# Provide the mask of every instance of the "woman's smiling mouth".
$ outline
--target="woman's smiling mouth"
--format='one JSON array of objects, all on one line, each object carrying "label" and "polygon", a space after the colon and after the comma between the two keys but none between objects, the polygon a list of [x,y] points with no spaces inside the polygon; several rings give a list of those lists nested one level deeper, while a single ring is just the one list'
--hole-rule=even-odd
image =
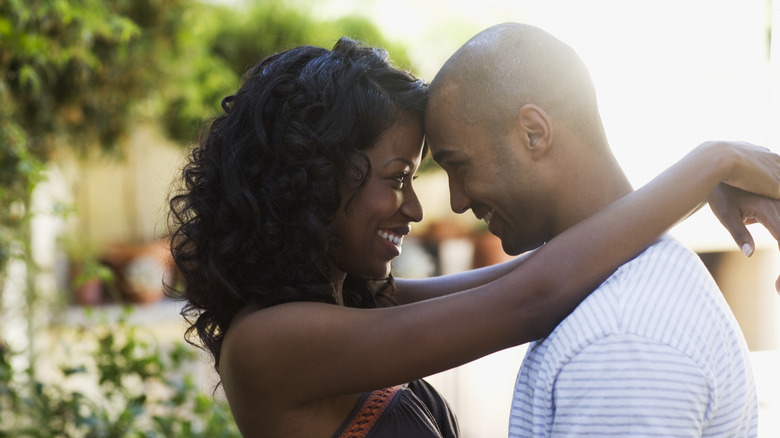
[{"label": "woman's smiling mouth", "polygon": [[378,229],[377,234],[384,239],[390,242],[400,249],[403,241],[403,236],[395,233],[389,230],[384,229],[379,231]]}]

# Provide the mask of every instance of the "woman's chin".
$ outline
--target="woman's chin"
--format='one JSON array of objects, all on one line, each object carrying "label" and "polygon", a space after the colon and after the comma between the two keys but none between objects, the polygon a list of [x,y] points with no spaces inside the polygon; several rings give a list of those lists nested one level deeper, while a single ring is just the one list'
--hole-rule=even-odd
[{"label": "woman's chin", "polygon": [[388,262],[387,265],[381,268],[379,267],[375,270],[373,270],[362,277],[377,281],[382,281],[386,279],[390,275],[391,271],[391,266]]}]

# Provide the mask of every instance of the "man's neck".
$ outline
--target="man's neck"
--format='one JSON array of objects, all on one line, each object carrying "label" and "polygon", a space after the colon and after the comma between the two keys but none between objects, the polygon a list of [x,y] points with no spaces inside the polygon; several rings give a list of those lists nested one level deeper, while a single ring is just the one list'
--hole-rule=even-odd
[{"label": "man's neck", "polygon": [[568,196],[563,197],[556,234],[558,234],[591,216],[615,201],[631,193],[634,189],[615,160],[607,166],[601,166],[597,169],[591,169],[579,177],[576,186],[570,186],[567,192]]}]

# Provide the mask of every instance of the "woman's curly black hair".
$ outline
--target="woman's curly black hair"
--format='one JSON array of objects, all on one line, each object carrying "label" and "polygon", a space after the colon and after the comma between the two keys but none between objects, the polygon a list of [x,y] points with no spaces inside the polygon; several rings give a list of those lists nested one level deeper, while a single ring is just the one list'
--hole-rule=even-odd
[{"label": "woman's curly black hair", "polygon": [[[187,301],[182,313],[190,325],[186,334],[187,340],[208,350],[214,357],[217,370],[223,338],[234,315],[248,303],[266,307],[294,301],[338,302],[332,281],[333,255],[338,239],[330,223],[341,203],[340,188],[348,181],[362,185],[371,167],[364,152],[374,146],[382,134],[402,118],[422,118],[427,98],[427,84],[409,73],[392,67],[384,50],[370,48],[344,37],[331,50],[304,45],[265,58],[248,71],[239,90],[222,101],[223,114],[214,119],[199,143],[191,152],[181,174],[183,187],[170,199],[172,233],[171,252],[184,282],[181,292],[169,287],[169,293]],[[347,275],[343,292],[344,305],[355,307],[376,307],[385,304],[392,294],[392,277],[379,282]]]}]

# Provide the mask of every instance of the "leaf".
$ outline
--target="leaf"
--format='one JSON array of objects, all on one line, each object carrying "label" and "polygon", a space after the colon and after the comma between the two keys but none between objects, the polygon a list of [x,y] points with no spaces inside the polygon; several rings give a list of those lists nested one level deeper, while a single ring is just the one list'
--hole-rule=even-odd
[{"label": "leaf", "polygon": [[65,366],[61,368],[62,373],[67,377],[77,374],[83,374],[87,373],[87,368],[83,365],[79,365],[81,366]]},{"label": "leaf", "polygon": [[32,95],[36,95],[40,94],[41,88],[41,84],[40,79],[37,73],[33,67],[29,65],[23,65],[19,71],[19,81],[21,86],[29,89]]}]

